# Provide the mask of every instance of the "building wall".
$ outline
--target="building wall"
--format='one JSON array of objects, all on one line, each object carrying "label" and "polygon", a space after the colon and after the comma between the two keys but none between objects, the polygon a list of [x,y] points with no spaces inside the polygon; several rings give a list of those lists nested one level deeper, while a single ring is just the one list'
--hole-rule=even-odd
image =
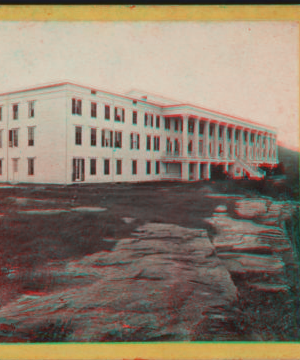
[{"label": "building wall", "polygon": [[[0,99],[0,104],[3,104],[2,113],[2,121],[0,121],[0,128],[2,131],[2,148],[0,148],[0,158],[3,158],[3,170],[0,176],[1,182],[21,182],[44,183],[63,183],[65,180],[65,166],[64,161],[66,149],[65,138],[66,125],[65,108],[65,90],[62,88],[55,88],[41,93],[33,91],[18,94],[14,94]],[[18,129],[18,147],[9,147],[9,129]],[[29,147],[28,143],[28,127],[34,127],[34,145]],[[34,175],[28,175],[28,158],[34,158]],[[28,101],[34,101],[34,117],[29,118],[28,113]],[[18,111],[19,115],[17,120],[13,120],[12,104],[18,103]],[[13,159],[18,159],[18,171],[14,173],[13,164]]]}]

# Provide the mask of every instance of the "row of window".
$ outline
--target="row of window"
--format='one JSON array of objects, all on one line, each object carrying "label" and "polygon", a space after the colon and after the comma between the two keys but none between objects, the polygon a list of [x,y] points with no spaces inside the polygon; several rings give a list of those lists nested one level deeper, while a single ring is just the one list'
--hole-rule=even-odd
[{"label": "row of window", "polygon": [[[85,174],[85,159],[73,158],[73,175],[72,177],[73,181],[83,181]],[[103,159],[103,175],[110,175],[111,169],[111,159]],[[90,175],[97,175],[97,159],[90,159]],[[122,175],[122,159],[117,159],[115,163],[116,167],[116,175]],[[132,175],[137,175],[137,160],[132,160],[131,171]],[[151,161],[147,159],[146,163],[146,167],[145,171],[147,175],[151,175]],[[155,173],[156,175],[160,174],[160,162],[155,160]]]},{"label": "row of window", "polygon": [[[101,136],[101,143],[102,147],[109,147],[122,148],[122,131],[114,131],[106,129],[102,129]],[[130,133],[130,149],[140,149],[140,135],[137,133]],[[82,145],[82,127],[76,125],[75,130],[75,145]],[[90,139],[90,146],[97,146],[97,128],[91,128]],[[160,151],[160,136],[153,136],[153,151]],[[151,151],[151,135],[146,135],[146,149]]]},{"label": "row of window", "polygon": [[[29,176],[33,176],[34,175],[34,171],[35,167],[34,168],[35,163],[35,159],[33,158],[29,158],[27,159],[28,163],[28,174]],[[12,169],[13,173],[18,173],[18,169],[19,159],[12,159]],[[3,161],[4,160],[0,159],[0,175],[3,175]]]},{"label": "row of window", "polygon": [[[19,129],[11,129],[13,130],[9,130],[9,147],[18,147],[19,145]],[[35,127],[28,127],[28,146],[34,146],[35,132]],[[3,141],[2,136],[3,130],[0,130],[0,148],[4,147],[3,146]]]},{"label": "row of window", "polygon": [[[34,118],[35,112],[35,101],[29,101],[28,104],[28,118]],[[12,116],[13,120],[18,120],[19,118],[19,104],[12,104]],[[3,117],[2,108],[4,107],[0,106],[0,121],[2,121]]]}]

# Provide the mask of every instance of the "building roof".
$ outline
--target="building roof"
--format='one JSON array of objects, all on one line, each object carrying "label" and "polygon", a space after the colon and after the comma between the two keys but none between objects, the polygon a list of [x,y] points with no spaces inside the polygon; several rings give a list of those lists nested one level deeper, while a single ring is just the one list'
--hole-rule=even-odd
[{"label": "building roof", "polygon": [[97,87],[89,85],[84,85],[80,84],[67,80],[63,81],[45,84],[38,85],[31,87],[15,90],[3,93],[0,93],[0,96],[5,96],[29,91],[33,91],[56,87],[67,85],[71,85],[83,88],[97,91],[111,95],[132,100],[137,100],[143,103],[148,104],[159,107],[166,110],[168,108],[170,109],[186,107],[192,108],[196,110],[201,110],[209,113],[226,117],[230,119],[236,120],[245,124],[249,124],[265,128],[276,132],[276,128],[269,125],[262,124],[251,120],[217,111],[209,109],[196,105],[185,102],[183,102],[168,98],[161,95],[151,93],[136,89],[132,89],[124,94],[116,93],[110,91],[98,89]]}]

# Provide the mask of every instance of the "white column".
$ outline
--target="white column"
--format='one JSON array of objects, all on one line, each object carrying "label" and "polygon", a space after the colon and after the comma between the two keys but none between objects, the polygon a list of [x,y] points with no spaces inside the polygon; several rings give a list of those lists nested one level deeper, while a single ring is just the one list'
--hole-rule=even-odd
[{"label": "white column", "polygon": [[257,132],[255,129],[254,133],[254,137],[253,152],[253,160],[257,160],[257,154],[256,156],[257,146]]},{"label": "white column", "polygon": [[228,157],[228,136],[227,125],[228,124],[224,125],[223,130],[223,158],[226,160]]},{"label": "white column", "polygon": [[262,146],[263,140],[263,133],[260,133],[259,146],[259,160],[262,160],[263,155],[262,150],[263,150]]},{"label": "white column", "polygon": [[181,165],[182,172],[181,176],[183,181],[188,181],[189,179],[189,163],[187,162],[182,162]]},{"label": "white column", "polygon": [[215,123],[214,128],[214,156],[217,160],[219,157],[219,123]]},{"label": "white column", "polygon": [[195,168],[195,179],[197,182],[200,178],[200,174],[201,168],[200,163],[196,163],[195,166],[196,170]]},{"label": "white column", "polygon": [[182,154],[183,157],[187,157],[188,138],[188,116],[183,114],[182,119]]},{"label": "white column", "polygon": [[204,134],[203,141],[204,139],[203,146],[203,154],[204,158],[209,158],[209,130],[210,124],[209,120],[208,120],[204,122]]},{"label": "white column", "polygon": [[250,159],[250,141],[251,133],[249,129],[247,131],[246,146],[246,158],[248,162]]},{"label": "white column", "polygon": [[231,150],[231,159],[234,160],[235,158],[235,128],[234,125],[231,129],[231,144],[230,142]]},{"label": "white column", "polygon": [[241,158],[242,160],[243,156],[243,143],[244,141],[243,136],[244,136],[243,132],[243,128],[242,127],[239,131],[239,151],[238,149],[239,158]]},{"label": "white column", "polygon": [[209,180],[211,175],[210,170],[210,165],[212,164],[208,163],[206,165],[206,170],[205,179],[208,180]]},{"label": "white column", "polygon": [[266,135],[266,154],[265,159],[268,163],[270,159],[269,158],[270,142],[270,136],[267,132]]},{"label": "white column", "polygon": [[199,119],[195,119],[194,122],[194,153],[195,157],[199,157]]}]

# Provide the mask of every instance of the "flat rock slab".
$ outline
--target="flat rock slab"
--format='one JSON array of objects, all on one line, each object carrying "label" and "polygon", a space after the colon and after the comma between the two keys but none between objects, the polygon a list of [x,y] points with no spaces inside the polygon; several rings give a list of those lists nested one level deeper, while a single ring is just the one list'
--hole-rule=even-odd
[{"label": "flat rock slab", "polygon": [[107,210],[107,208],[97,207],[75,207],[74,209],[74,207],[70,209],[71,211],[86,212],[102,212]]},{"label": "flat rock slab", "polygon": [[123,217],[122,220],[127,224],[129,224],[135,221],[135,218],[129,217]]},{"label": "flat rock slab", "polygon": [[[169,337],[181,340],[196,340],[198,325],[207,320],[206,313],[215,308],[215,315],[223,319],[223,328],[219,333],[229,334],[226,324],[227,313],[224,309],[237,300],[237,290],[228,271],[219,258],[213,254],[215,250],[204,229],[190,229],[171,224],[148,223],[138,228],[133,237],[119,240],[112,251],[103,251],[68,262],[66,265],[54,268],[50,265],[47,271],[54,288],[45,295],[30,297],[26,294],[8,304],[0,309],[0,323],[7,328],[13,324],[14,328],[13,336],[20,339],[47,332],[47,327],[62,323],[67,324],[72,323],[72,328],[63,341],[144,341]],[[66,286],[62,289],[54,285],[60,283],[67,278]],[[8,332],[6,336],[13,335]]]},{"label": "flat rock slab", "polygon": [[38,215],[54,215],[62,213],[68,213],[69,211],[65,209],[46,209],[44,210],[24,210],[16,212],[19,214]]}]

